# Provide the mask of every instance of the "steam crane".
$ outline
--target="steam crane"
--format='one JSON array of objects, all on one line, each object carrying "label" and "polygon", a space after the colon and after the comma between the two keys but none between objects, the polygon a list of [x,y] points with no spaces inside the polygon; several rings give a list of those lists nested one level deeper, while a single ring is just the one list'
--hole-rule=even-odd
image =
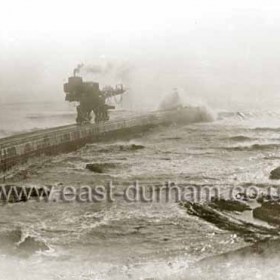
[{"label": "steam crane", "polygon": [[91,120],[91,113],[93,110],[95,117],[95,123],[103,122],[109,120],[109,115],[108,113],[109,109],[115,109],[115,106],[113,106],[106,104],[106,100],[111,97],[124,94],[126,90],[124,88],[122,84],[116,85],[115,88],[108,86],[102,89],[99,88],[99,83],[95,82],[84,82],[82,78],[76,75],[78,71],[77,72],[77,68],[75,68],[72,76],[68,78],[68,82],[64,84],[64,92],[66,93],[65,100],[71,102],[78,102],[79,104],[77,107],[77,116],[76,121],[78,124],[89,123]]}]

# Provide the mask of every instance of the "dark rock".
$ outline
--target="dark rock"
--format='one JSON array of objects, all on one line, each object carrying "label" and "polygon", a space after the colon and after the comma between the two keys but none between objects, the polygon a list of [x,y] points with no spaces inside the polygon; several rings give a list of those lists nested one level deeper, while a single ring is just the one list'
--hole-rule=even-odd
[{"label": "dark rock", "polygon": [[278,195],[274,195],[264,194],[262,193],[261,195],[257,197],[256,201],[261,204],[265,203],[266,202],[271,202],[273,201],[278,202],[280,201],[280,197]]},{"label": "dark rock", "polygon": [[[255,199],[259,196],[255,193],[249,194],[245,191],[246,192],[240,192],[236,195],[236,199],[240,201],[241,200],[247,202],[253,200],[257,200]],[[246,185],[245,186],[246,188]]]},{"label": "dark rock", "polygon": [[273,180],[279,180],[280,178],[280,167],[278,167],[276,168],[270,172],[270,176],[269,178]]},{"label": "dark rock", "polygon": [[210,206],[206,203],[203,204],[190,202],[185,202],[180,204],[187,209],[188,214],[196,216],[204,220],[213,224],[219,228],[225,230],[232,231],[243,236],[245,238],[250,238],[253,240],[259,240],[261,237],[269,235],[270,236],[279,236],[278,229],[272,229],[240,220],[225,214]]},{"label": "dark rock", "polygon": [[268,201],[262,203],[261,207],[255,208],[253,211],[253,217],[267,222],[269,223],[276,224],[280,225],[280,206],[279,202],[273,201]]},{"label": "dark rock", "polygon": [[132,144],[127,146],[125,145],[121,145],[120,148],[121,151],[130,150],[132,151],[137,150],[143,149],[146,148],[142,145],[138,144]]},{"label": "dark rock", "polygon": [[86,164],[86,169],[87,169],[96,173],[103,173],[109,170],[110,169],[115,167],[115,164],[111,163],[89,163],[91,164]]},{"label": "dark rock", "polygon": [[98,164],[86,164],[86,169],[87,169],[96,173],[103,173],[103,168]]},{"label": "dark rock", "polygon": [[142,145],[136,144],[132,144],[131,146],[131,150],[136,150],[143,149],[146,148]]},{"label": "dark rock", "polygon": [[228,200],[221,198],[213,198],[212,197],[211,202],[209,205],[214,208],[217,208],[221,210],[231,211],[235,211],[242,212],[247,210],[251,210],[250,206],[247,204],[241,201],[237,200]]}]

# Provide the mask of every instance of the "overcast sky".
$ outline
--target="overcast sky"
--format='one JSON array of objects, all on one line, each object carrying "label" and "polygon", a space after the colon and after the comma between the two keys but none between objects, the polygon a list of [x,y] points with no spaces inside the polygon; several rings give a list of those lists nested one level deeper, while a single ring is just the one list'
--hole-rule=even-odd
[{"label": "overcast sky", "polygon": [[[124,82],[131,88],[134,95],[141,96],[144,104],[151,96],[155,99],[177,87],[190,99],[221,108],[249,106],[256,108],[267,105],[280,106],[280,1],[237,0],[233,1],[208,0],[180,1],[136,1],[130,0],[74,1],[64,0],[60,1],[2,0],[0,14],[0,101],[4,102],[28,100],[64,100],[62,85],[77,64],[82,62],[89,65],[96,64],[113,63],[126,75],[116,75],[116,82]],[[106,83],[105,77],[91,77]],[[112,77],[107,81],[115,82]]]}]

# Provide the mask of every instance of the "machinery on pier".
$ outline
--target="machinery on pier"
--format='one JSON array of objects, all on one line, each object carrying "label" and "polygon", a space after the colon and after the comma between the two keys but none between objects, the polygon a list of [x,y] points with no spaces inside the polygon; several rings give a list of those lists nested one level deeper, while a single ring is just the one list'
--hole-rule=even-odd
[{"label": "machinery on pier", "polygon": [[71,102],[78,102],[79,104],[77,107],[77,116],[76,121],[78,124],[89,123],[91,120],[91,113],[93,110],[95,117],[95,123],[97,123],[109,120],[109,116],[108,111],[116,107],[111,105],[106,104],[106,100],[114,96],[121,95],[126,91],[122,84],[116,85],[116,87],[114,88],[110,86],[105,87],[102,89],[99,88],[99,83],[95,82],[87,82],[83,81],[82,77],[76,76],[76,68],[73,74],[74,75],[68,78],[68,82],[64,84],[64,92],[66,93],[65,100]]}]

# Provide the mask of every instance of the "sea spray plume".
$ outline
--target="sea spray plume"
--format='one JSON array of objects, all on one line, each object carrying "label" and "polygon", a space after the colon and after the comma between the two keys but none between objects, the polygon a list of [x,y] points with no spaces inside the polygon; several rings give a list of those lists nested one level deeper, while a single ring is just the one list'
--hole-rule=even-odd
[{"label": "sea spray plume", "polygon": [[177,88],[174,88],[172,92],[164,96],[158,108],[160,110],[169,110],[180,109],[186,107],[192,107],[195,111],[201,113],[197,115],[199,115],[201,120],[199,121],[212,121],[216,119],[216,115],[211,108],[210,108],[204,104],[200,103],[193,103],[187,100],[186,96],[184,96],[182,90],[178,90]]},{"label": "sea spray plume", "polygon": [[122,62],[116,66],[115,70],[115,74],[116,78],[123,82],[127,84],[130,82],[131,78],[131,74],[134,68],[133,65],[126,62]]},{"label": "sea spray plume", "polygon": [[161,102],[159,106],[159,109],[162,110],[169,110],[179,108],[183,106],[183,102],[181,97],[176,88],[174,88],[172,93],[167,94]]}]

